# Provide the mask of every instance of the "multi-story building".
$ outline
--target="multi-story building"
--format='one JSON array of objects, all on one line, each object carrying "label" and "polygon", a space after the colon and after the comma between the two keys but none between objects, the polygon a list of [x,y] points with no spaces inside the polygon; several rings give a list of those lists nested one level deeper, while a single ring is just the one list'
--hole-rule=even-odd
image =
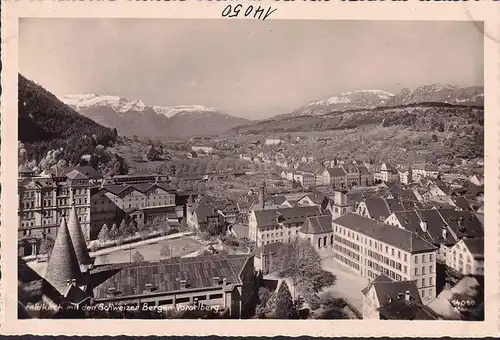
[{"label": "multi-story building", "polygon": [[450,267],[464,275],[484,275],[484,238],[480,238],[476,239],[462,239],[453,246],[451,247],[446,259],[446,264]]},{"label": "multi-story building", "polygon": [[331,215],[324,215],[322,216],[312,216],[307,218],[302,227],[299,231],[299,237],[302,239],[306,239],[320,254],[324,254],[331,255],[331,251],[333,246],[333,233]]},{"label": "multi-story building", "polygon": [[306,188],[310,188],[316,185],[316,178],[314,174],[313,173],[305,172],[298,172],[294,174],[293,175],[293,180],[296,182],[300,183],[302,187]]},{"label": "multi-story building", "polygon": [[416,234],[403,229],[393,227],[353,213],[350,213],[333,221],[334,239],[334,257],[339,263],[343,264],[358,274],[373,280],[382,273],[396,281],[415,280],[422,300],[433,299],[436,295],[436,247]]},{"label": "multi-story building", "polygon": [[212,154],[214,152],[214,148],[210,146],[193,146],[192,145],[191,150],[196,152],[198,153],[202,152],[206,154]]},{"label": "multi-story building", "polygon": [[429,164],[414,164],[412,167],[412,174],[413,180],[418,181],[422,178],[428,177],[433,178],[438,178],[439,173],[438,168],[434,166]]},{"label": "multi-story building", "polygon": [[413,174],[411,166],[405,167],[407,166],[405,166],[398,170],[399,178],[399,182],[405,185],[407,185],[411,183],[413,179]]},{"label": "multi-story building", "polygon": [[156,218],[173,222],[177,222],[177,214],[175,210],[176,204],[176,190],[171,187],[165,182],[156,182],[154,183],[141,183],[114,185],[104,185],[95,189],[90,199],[91,203],[91,239],[97,237],[100,229],[104,224],[112,225],[114,223],[119,223],[123,219],[134,219],[138,224],[151,223]]},{"label": "multi-story building", "polygon": [[398,173],[390,163],[383,163],[380,168],[379,172],[381,181],[386,182],[394,182],[399,181],[399,175]]},{"label": "multi-story building", "polygon": [[321,211],[319,206],[301,206],[297,207],[282,207],[271,209],[255,209],[250,213],[249,220],[249,237],[256,242],[257,247],[276,242],[281,242],[286,243],[297,237],[302,226],[306,219],[311,216],[318,216],[322,215]]},{"label": "multi-story building", "polygon": [[18,247],[21,256],[36,255],[40,242],[47,237],[55,238],[62,218],[69,215],[70,210],[74,204],[85,239],[90,239],[90,219],[91,213],[90,192],[93,180],[75,168],[61,176],[50,175],[44,176],[36,176],[30,173],[30,177],[20,178],[18,182],[18,193],[19,207],[18,211],[19,221],[18,233],[19,237]]},{"label": "multi-story building", "polygon": [[343,191],[338,190],[334,191],[334,195],[329,197],[328,205],[325,209],[329,210],[332,218],[332,221],[339,217],[347,214],[353,211],[353,206],[348,202],[347,191],[343,190]]}]

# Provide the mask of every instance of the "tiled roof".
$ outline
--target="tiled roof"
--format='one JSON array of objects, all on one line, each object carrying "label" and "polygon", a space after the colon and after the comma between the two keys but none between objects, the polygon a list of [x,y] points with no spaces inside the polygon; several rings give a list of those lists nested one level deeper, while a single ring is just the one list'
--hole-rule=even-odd
[{"label": "tiled roof", "polygon": [[331,177],[338,177],[345,176],[346,174],[346,173],[342,167],[336,166],[332,168],[329,168],[325,169],[327,170]]},{"label": "tiled roof", "polygon": [[[131,298],[146,294],[145,289],[147,284],[151,284],[153,288],[152,294],[165,293],[195,289],[216,287],[221,285],[213,277],[227,278],[227,284],[241,284],[240,273],[245,265],[254,256],[244,255],[211,255],[187,258],[173,258],[152,263],[148,262],[106,265],[99,268],[99,272],[119,270],[116,274],[107,279],[94,290],[95,299]],[[109,288],[114,288],[118,294],[109,296]],[[187,288],[182,288],[179,280],[186,280]]]},{"label": "tiled roof", "polygon": [[484,238],[480,238],[476,239],[465,239],[463,240],[465,244],[470,252],[474,257],[475,258],[483,258],[484,256]]},{"label": "tiled roof", "polygon": [[451,197],[451,199],[457,207],[462,209],[465,210],[471,210],[469,203],[466,198],[462,196],[457,196],[459,197]]},{"label": "tiled roof", "polygon": [[247,225],[235,224],[231,226],[234,232],[237,236],[239,238],[249,237],[249,226]]},{"label": "tiled roof", "polygon": [[322,214],[318,206],[301,206],[299,207],[280,207],[275,209],[259,210],[254,211],[256,216],[257,222],[259,228],[275,225],[277,224],[278,216],[284,218],[283,223],[304,223],[307,217],[312,216],[317,216]]},{"label": "tiled roof", "polygon": [[407,301],[403,298],[398,300],[393,300],[389,303],[379,308],[379,312],[385,319],[392,320],[435,320],[439,319],[438,315],[434,311],[428,307],[422,304],[415,301]]},{"label": "tiled roof", "polygon": [[81,278],[81,273],[76,253],[72,244],[70,234],[68,230],[65,217],[61,222],[48,264],[45,279],[62,294],[63,294],[67,291],[68,281],[75,279],[78,283]]},{"label": "tiled roof", "polygon": [[369,175],[369,170],[365,167],[367,166],[358,166],[358,169],[361,175]]},{"label": "tiled roof", "polygon": [[88,266],[88,265],[92,264],[92,260],[90,258],[85,239],[77,216],[74,204],[71,209],[68,224],[68,229],[73,247],[79,264],[80,265]]},{"label": "tiled roof", "polygon": [[349,213],[334,220],[333,223],[363,234],[374,239],[381,241],[400,249],[407,251],[411,253],[428,252],[435,250],[437,248],[419,236],[409,231],[384,224],[353,213]]},{"label": "tiled roof", "polygon": [[484,237],[484,231],[482,226],[480,222],[472,211],[457,211],[453,209],[438,209],[439,212],[443,219],[450,227],[452,229],[459,239],[466,237],[471,238],[480,238]]},{"label": "tiled roof", "polygon": [[194,206],[194,211],[196,214],[197,219],[199,223],[206,222],[207,218],[211,217],[215,217],[219,215],[218,214],[215,209],[211,204],[198,204],[195,208]]},{"label": "tiled roof", "polygon": [[155,183],[144,183],[122,184],[117,184],[105,185],[101,188],[117,196],[123,194],[127,190],[133,189],[138,191],[144,194],[148,193],[151,190],[155,188],[159,188],[168,192],[175,192],[175,189],[166,183],[160,182]]},{"label": "tiled roof", "polygon": [[[453,244],[457,241],[449,231],[445,224],[445,222],[439,213],[437,209],[430,209],[426,210],[416,210],[421,219],[427,223],[427,229],[428,233],[432,238],[434,244]],[[446,227],[446,239],[443,239],[443,227]]]},{"label": "tiled roof", "polygon": [[364,202],[371,217],[379,221],[382,220],[380,219],[384,220],[391,214],[386,203],[385,203],[384,199],[380,198],[367,198]]},{"label": "tiled roof", "polygon": [[331,215],[325,215],[319,216],[308,217],[299,231],[305,234],[318,234],[329,233],[333,231],[332,224],[332,219]]},{"label": "tiled roof", "polygon": [[386,199],[386,202],[388,206],[390,212],[404,211],[405,209],[401,203],[396,199]]}]

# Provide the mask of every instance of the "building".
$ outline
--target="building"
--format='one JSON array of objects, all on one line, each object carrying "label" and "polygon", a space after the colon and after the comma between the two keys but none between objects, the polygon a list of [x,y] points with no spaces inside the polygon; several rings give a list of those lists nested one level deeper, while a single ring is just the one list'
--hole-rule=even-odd
[{"label": "building", "polygon": [[399,281],[415,280],[422,300],[428,300],[436,297],[436,247],[416,234],[403,229],[393,227],[353,213],[351,213],[333,220],[334,238],[334,259],[358,274],[373,280],[380,274],[384,274],[394,280]]},{"label": "building", "polygon": [[90,193],[93,179],[74,169],[62,176],[46,176],[42,177],[36,176],[22,178],[18,179],[18,200],[19,204],[18,215],[19,219],[18,230],[18,244],[20,256],[36,255],[36,251],[43,239],[47,236],[54,238],[63,217],[69,216],[70,210],[74,206],[84,234],[86,239],[90,239],[90,220],[91,212]]},{"label": "building", "polygon": [[363,298],[363,319],[382,319],[385,317],[379,312],[394,301],[401,300],[408,302],[422,303],[415,281],[408,280],[402,281],[396,281],[381,273],[362,290]]},{"label": "building", "polygon": [[193,146],[192,145],[191,150],[196,152],[199,156],[200,152],[206,154],[211,154],[214,152],[214,148],[210,146]]},{"label": "building", "polygon": [[389,163],[382,163],[379,173],[380,173],[380,180],[384,182],[395,182],[399,181],[399,175],[398,173],[393,166]]},{"label": "building", "polygon": [[153,182],[151,183],[142,183],[102,185],[101,187],[95,189],[91,197],[91,230],[90,235],[91,239],[96,238],[103,224],[111,225],[115,223],[119,224],[124,219],[129,220],[133,220],[139,225],[147,223],[151,223],[156,219],[173,222],[178,222],[177,213],[175,212],[176,202],[176,190],[170,186],[165,182]]},{"label": "building", "polygon": [[321,254],[330,255],[332,250],[333,244],[333,237],[332,220],[330,215],[323,215],[321,216],[312,216],[307,218],[299,231],[299,236],[300,238],[308,240],[315,249]]},{"label": "building", "polygon": [[284,143],[284,141],[280,139],[266,139],[265,141],[265,145],[278,145],[282,143]]},{"label": "building", "polygon": [[249,233],[250,239],[256,242],[256,246],[260,247],[266,244],[278,242],[286,243],[297,237],[302,226],[308,217],[313,216],[319,216],[323,214],[318,206],[302,206],[300,207],[281,207],[270,209],[254,209],[249,216]]},{"label": "building", "polygon": [[222,221],[222,216],[218,212],[214,204],[212,203],[203,203],[195,202],[192,206],[188,206],[187,213],[187,217],[186,221],[189,228],[193,230],[199,230],[203,229],[207,227],[211,224],[219,225]]},{"label": "building", "polygon": [[300,183],[300,185],[304,188],[310,188],[315,186],[316,184],[316,177],[313,173],[307,172],[298,172],[294,174],[292,174],[293,178],[294,181]]},{"label": "building", "polygon": [[334,191],[334,195],[329,197],[329,200],[327,208],[331,214],[332,220],[334,220],[339,217],[347,214],[353,211],[353,206],[348,202],[347,191],[343,190]]},{"label": "building", "polygon": [[103,271],[115,273],[93,290],[95,303],[116,304],[127,306],[137,306],[141,308],[145,305],[154,308],[161,308],[166,309],[181,305],[194,305],[215,306],[228,311],[230,316],[237,317],[243,313],[254,292],[255,277],[253,256],[243,255],[211,255],[188,258],[173,258],[156,262],[147,262],[110,265],[104,266]]},{"label": "building", "polygon": [[429,164],[414,164],[412,167],[412,176],[415,181],[419,181],[421,178],[425,178],[427,177],[436,179],[439,175],[439,171],[438,171],[437,167],[434,166]]},{"label": "building", "polygon": [[407,167],[402,167],[398,172],[399,178],[399,182],[405,185],[412,183],[413,179],[413,171],[410,165]]},{"label": "building", "polygon": [[255,268],[258,272],[260,270],[264,275],[269,274],[273,257],[273,256],[278,254],[280,250],[285,244],[281,242],[276,242],[274,243],[269,243],[255,249],[254,254],[255,252]]},{"label": "building", "polygon": [[484,275],[484,238],[479,238],[475,239],[462,239],[453,246],[451,247],[446,260],[446,264],[450,267],[464,275]]}]

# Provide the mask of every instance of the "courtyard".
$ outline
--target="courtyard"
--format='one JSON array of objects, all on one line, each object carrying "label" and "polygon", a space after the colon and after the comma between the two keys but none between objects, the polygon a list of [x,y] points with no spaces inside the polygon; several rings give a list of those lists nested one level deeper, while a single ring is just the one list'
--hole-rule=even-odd
[{"label": "courtyard", "polygon": [[[178,238],[161,240],[152,243],[135,245],[131,245],[131,248],[128,247],[105,254],[96,256],[95,264],[120,263],[132,262],[134,254],[137,251],[141,253],[144,258],[144,261],[156,261],[163,259],[174,257],[181,257],[205,248],[205,245],[190,237],[180,237]],[[161,256],[162,249],[167,247],[167,256]]]}]

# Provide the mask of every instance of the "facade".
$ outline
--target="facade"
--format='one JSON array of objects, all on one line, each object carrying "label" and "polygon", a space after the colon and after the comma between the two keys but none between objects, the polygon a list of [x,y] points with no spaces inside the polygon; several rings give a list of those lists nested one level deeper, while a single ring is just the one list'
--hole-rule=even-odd
[{"label": "facade", "polygon": [[249,235],[251,240],[255,241],[258,248],[264,245],[277,242],[287,243],[297,237],[302,226],[306,219],[311,216],[319,216],[323,214],[318,206],[303,206],[301,207],[283,207],[271,209],[254,209],[249,216]]},{"label": "facade", "polygon": [[201,151],[206,154],[212,154],[214,152],[214,148],[210,146],[193,146],[192,145],[191,150],[196,152],[199,153]]},{"label": "facade", "polygon": [[282,143],[284,143],[284,141],[280,139],[266,139],[265,141],[265,145],[278,145]]},{"label": "facade", "polygon": [[333,233],[331,215],[323,215],[321,216],[316,216],[308,217],[299,231],[299,236],[300,238],[308,240],[315,249],[321,254],[327,255],[331,255],[333,244]]},{"label": "facade", "polygon": [[358,274],[373,280],[380,274],[384,274],[394,280],[399,281],[416,280],[418,291],[422,300],[428,300],[436,297],[436,247],[419,236],[411,232],[384,224],[353,213],[351,213],[333,220],[334,238],[334,259]]},{"label": "facade", "polygon": [[451,247],[446,260],[446,264],[450,267],[464,275],[484,275],[484,238],[477,239],[462,239],[453,246]]},{"label": "facade", "polygon": [[412,176],[415,181],[419,181],[421,178],[425,178],[427,177],[436,179],[437,178],[438,178],[439,173],[438,169],[434,166],[429,164],[414,164],[412,167]]},{"label": "facade", "polygon": [[138,225],[148,222],[152,223],[155,218],[159,217],[165,220],[177,221],[175,210],[176,202],[176,191],[165,182],[154,182],[152,183],[142,183],[114,185],[104,185],[94,190],[95,191],[91,197],[91,239],[96,238],[101,228],[105,223],[109,226],[115,223],[119,224],[122,219],[134,219]]},{"label": "facade", "polygon": [[316,177],[313,173],[305,172],[297,172],[296,174],[292,174],[293,176],[293,180],[296,182],[300,183],[301,186],[305,188],[310,188],[316,185]]},{"label": "facade", "polygon": [[391,164],[387,163],[382,163],[379,173],[380,173],[380,180],[384,182],[395,182],[399,181],[399,175],[398,173]]},{"label": "facade", "polygon": [[327,208],[331,215],[332,221],[339,217],[347,214],[353,211],[353,206],[348,202],[347,191],[342,191],[338,190],[334,192],[333,197],[329,197],[329,203]]},{"label": "facade", "polygon": [[59,226],[63,217],[68,216],[71,208],[75,206],[77,216],[86,239],[90,239],[90,219],[91,215],[90,202],[91,179],[75,169],[60,177],[52,176],[19,178],[18,183],[18,193],[19,207],[18,212],[19,220],[18,224],[19,254],[23,256],[36,255],[37,248],[42,240],[47,236],[55,238]]},{"label": "facade", "polygon": [[398,171],[399,177],[399,182],[405,185],[412,183],[413,179],[413,171],[411,167],[411,166],[407,167],[406,167]]}]

